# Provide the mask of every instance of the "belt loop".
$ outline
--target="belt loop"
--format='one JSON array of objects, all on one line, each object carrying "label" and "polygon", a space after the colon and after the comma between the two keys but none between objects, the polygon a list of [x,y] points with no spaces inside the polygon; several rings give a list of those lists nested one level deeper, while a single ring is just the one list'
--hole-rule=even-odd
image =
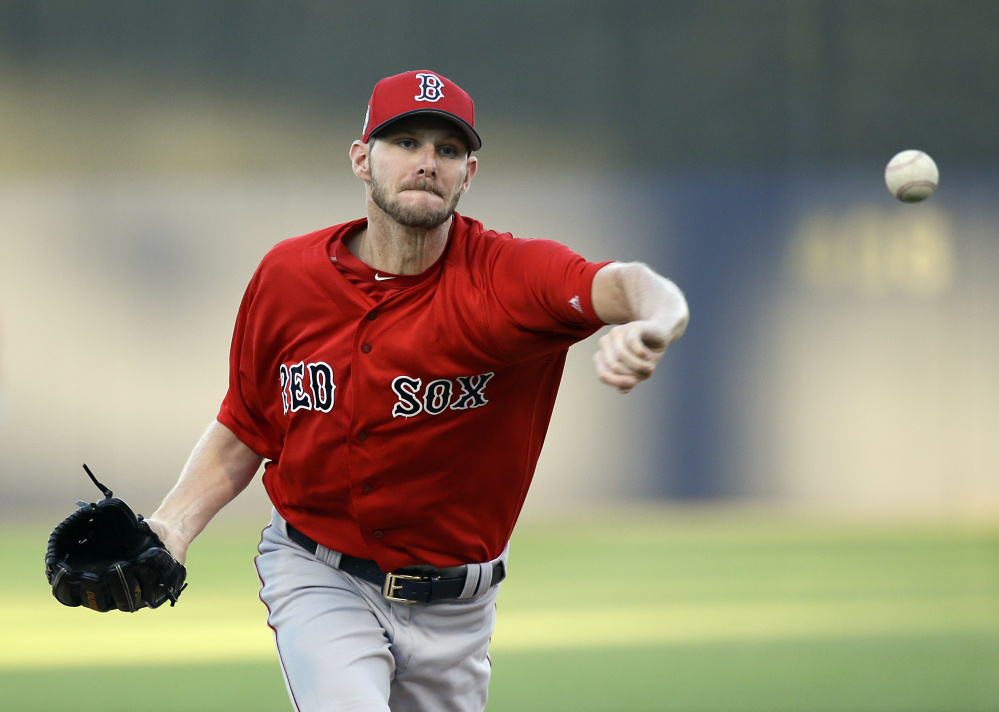
[{"label": "belt loop", "polygon": [[502,581],[508,572],[507,563],[509,556],[509,542],[499,557],[486,564],[487,569],[483,569],[483,575],[480,579],[479,588],[477,595],[484,594],[488,588],[494,585],[493,578],[497,571],[497,564],[502,565],[502,569],[503,573],[498,581]]},{"label": "belt loop", "polygon": [[479,583],[475,593],[475,595],[480,595],[486,592],[491,587],[494,568],[494,562],[490,562],[485,564],[479,564],[478,567],[480,568]]},{"label": "belt loop", "polygon": [[466,567],[466,577],[464,586],[458,598],[461,599],[467,599],[476,597],[478,595],[479,583],[481,576],[482,568],[483,564],[468,564]]},{"label": "belt loop", "polygon": [[[323,562],[335,569],[339,569],[342,553],[331,550],[322,545],[317,542],[314,557],[318,560]],[[288,531],[288,527],[291,526],[280,514],[276,508],[272,508],[272,524],[276,524],[286,538],[291,538]]]},{"label": "belt loop", "polygon": [[485,563],[466,565],[467,574],[465,584],[459,597],[460,599],[475,598],[485,594],[493,584],[493,576],[498,563],[502,563],[505,572],[509,551],[509,544],[498,558]]},{"label": "belt loop", "polygon": [[326,564],[335,569],[339,569],[342,555],[342,553],[331,550],[321,544],[317,543],[315,557]]}]

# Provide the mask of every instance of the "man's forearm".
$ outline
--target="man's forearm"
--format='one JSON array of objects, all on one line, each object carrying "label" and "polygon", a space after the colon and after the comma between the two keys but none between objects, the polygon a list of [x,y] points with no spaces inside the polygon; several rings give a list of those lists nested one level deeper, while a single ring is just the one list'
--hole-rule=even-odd
[{"label": "man's forearm", "polygon": [[643,264],[635,263],[625,267],[621,274],[622,286],[632,313],[628,321],[644,320],[658,322],[667,329],[669,343],[681,337],[686,327],[690,316],[686,300],[680,289],[671,281],[654,272]]},{"label": "man's forearm", "polygon": [[615,263],[603,268],[594,280],[594,306],[602,320],[609,324],[620,324],[636,321],[652,321],[660,323],[672,341],[678,339],[685,329],[689,318],[687,302],[681,290],[671,281],[658,274],[642,263]]},{"label": "man's forearm", "polygon": [[177,559],[183,560],[190,542],[203,531],[211,519],[249,484],[263,459],[243,443],[227,428],[216,421],[211,424],[193,450],[177,483],[148,521]]}]

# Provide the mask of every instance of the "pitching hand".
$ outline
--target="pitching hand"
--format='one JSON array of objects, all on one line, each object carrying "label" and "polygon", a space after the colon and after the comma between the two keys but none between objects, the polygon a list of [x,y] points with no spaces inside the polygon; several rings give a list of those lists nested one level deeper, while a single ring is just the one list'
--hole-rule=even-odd
[{"label": "pitching hand", "polygon": [[601,381],[617,388],[622,393],[628,393],[635,385],[651,377],[671,341],[669,333],[658,323],[650,321],[635,321],[616,326],[599,340],[599,348],[594,357],[597,373]]}]

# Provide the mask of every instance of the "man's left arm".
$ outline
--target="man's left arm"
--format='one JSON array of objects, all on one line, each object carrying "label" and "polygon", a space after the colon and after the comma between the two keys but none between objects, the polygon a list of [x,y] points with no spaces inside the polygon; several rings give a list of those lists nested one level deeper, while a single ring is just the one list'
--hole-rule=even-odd
[{"label": "man's left arm", "polygon": [[689,317],[688,305],[680,289],[671,281],[659,275],[642,263],[611,263],[601,268],[594,277],[592,288],[592,303],[597,316],[606,324],[618,324],[599,340],[599,348],[594,357],[598,378],[623,393],[628,393],[636,385],[652,376],[668,345],[680,338],[686,329]]}]

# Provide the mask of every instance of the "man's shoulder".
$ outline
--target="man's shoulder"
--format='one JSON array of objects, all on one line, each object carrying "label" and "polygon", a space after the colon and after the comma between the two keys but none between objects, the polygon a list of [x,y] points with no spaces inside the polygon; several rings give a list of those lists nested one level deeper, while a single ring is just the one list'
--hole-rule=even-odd
[{"label": "man's shoulder", "polygon": [[515,262],[532,262],[546,255],[562,254],[571,251],[568,247],[556,241],[542,238],[518,238],[507,232],[500,232],[485,228],[481,222],[456,214],[456,235],[461,237],[455,242],[460,248],[456,251],[470,261],[505,259]]},{"label": "man's shoulder", "polygon": [[454,239],[452,243],[452,252],[470,259],[481,258],[491,253],[500,251],[517,240],[509,232],[500,232],[486,228],[480,221],[460,215],[455,213]]},{"label": "man's shoulder", "polygon": [[502,235],[494,230],[487,230],[481,221],[462,215],[458,213],[454,213],[454,235],[466,238],[480,238],[491,239]]}]

